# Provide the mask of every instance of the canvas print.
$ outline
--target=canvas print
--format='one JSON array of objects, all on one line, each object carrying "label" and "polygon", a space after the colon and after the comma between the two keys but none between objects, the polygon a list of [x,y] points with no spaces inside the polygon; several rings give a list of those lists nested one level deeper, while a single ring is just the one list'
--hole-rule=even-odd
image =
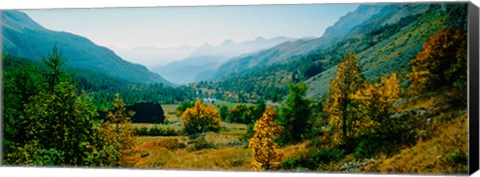
[{"label": "canvas print", "polygon": [[467,174],[469,169],[467,93],[467,73],[468,3],[378,3],[179,7],[1,10],[2,78],[2,164],[8,166],[36,166],[192,170],[307,172],[381,173],[447,174]]}]

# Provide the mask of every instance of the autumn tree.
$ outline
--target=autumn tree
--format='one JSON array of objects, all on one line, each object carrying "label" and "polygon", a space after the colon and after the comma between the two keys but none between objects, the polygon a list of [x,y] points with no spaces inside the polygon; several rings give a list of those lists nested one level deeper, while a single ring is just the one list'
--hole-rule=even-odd
[{"label": "autumn tree", "polygon": [[113,103],[114,109],[107,114],[107,120],[101,123],[101,127],[99,130],[99,134],[106,148],[102,149],[101,158],[106,159],[104,163],[106,163],[110,166],[125,167],[132,167],[136,159],[137,152],[134,148],[135,144],[135,140],[131,126],[131,113],[127,111],[124,103],[117,92]]},{"label": "autumn tree", "polygon": [[[359,90],[354,94],[352,95],[352,99],[357,100],[358,104],[358,110],[359,118],[357,123],[351,126],[359,128],[357,130],[363,132],[355,132],[356,134],[361,133],[365,133],[373,131],[383,130],[387,130],[393,128],[394,124],[389,122],[391,121],[390,116],[395,110],[393,103],[399,100],[400,96],[400,90],[399,83],[396,73],[392,73],[389,77],[382,77],[380,83],[368,84],[370,83],[365,83],[364,88]],[[388,131],[382,131],[382,133],[388,133]]]},{"label": "autumn tree", "polygon": [[332,132],[332,139],[335,141],[341,141],[346,142],[353,133],[355,131],[352,125],[357,120],[355,100],[351,98],[352,94],[356,93],[359,88],[361,88],[364,81],[360,68],[357,62],[357,56],[353,54],[349,54],[337,65],[337,73],[329,85],[327,101],[324,106],[324,110],[328,115],[330,132]]},{"label": "autumn tree", "polygon": [[182,122],[186,133],[189,134],[199,133],[209,131],[218,131],[221,125],[220,116],[218,112],[212,105],[208,104],[207,105],[203,104],[198,100],[197,100],[192,108],[187,108],[182,115]]},{"label": "autumn tree", "polygon": [[369,156],[382,151],[388,155],[398,150],[404,145],[410,145],[416,142],[416,131],[411,119],[405,119],[405,117],[393,115],[398,111],[394,105],[399,100],[401,95],[399,83],[396,73],[393,73],[389,76],[382,77],[380,83],[365,83],[364,87],[351,96],[357,103],[357,107],[358,121],[352,126],[356,127],[354,134],[358,138],[359,142],[355,149],[354,156]]},{"label": "autumn tree", "polygon": [[466,34],[464,31],[450,27],[441,29],[435,34],[428,38],[425,42],[422,50],[417,54],[416,58],[409,63],[412,67],[412,71],[409,76],[412,80],[411,89],[412,93],[420,93],[426,91],[431,91],[446,86],[451,86],[455,85],[461,87],[466,88],[467,78],[467,41]]},{"label": "autumn tree", "polygon": [[297,83],[289,83],[289,94],[287,99],[280,109],[278,123],[285,128],[279,138],[280,142],[284,144],[292,143],[300,141],[307,137],[312,124],[311,117],[312,112],[311,101],[305,98],[307,87],[307,85],[302,82]]},{"label": "autumn tree", "polygon": [[265,111],[260,119],[255,122],[254,129],[255,132],[253,136],[249,141],[249,148],[252,148],[254,156],[253,165],[254,170],[268,170],[276,168],[279,164],[279,160],[281,156],[281,154],[277,144],[275,144],[274,140],[282,131],[283,127],[276,125],[275,121],[276,113],[274,107],[270,105]]}]

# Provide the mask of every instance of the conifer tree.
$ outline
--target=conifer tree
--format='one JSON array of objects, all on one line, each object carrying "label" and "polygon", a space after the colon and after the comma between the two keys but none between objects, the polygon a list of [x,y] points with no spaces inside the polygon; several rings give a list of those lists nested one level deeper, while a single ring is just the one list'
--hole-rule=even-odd
[{"label": "conifer tree", "polygon": [[94,145],[94,139],[92,135],[94,131],[94,123],[92,118],[96,116],[96,112],[91,100],[87,97],[83,95],[78,95],[76,88],[68,74],[62,70],[64,61],[55,47],[52,53],[48,58],[42,60],[47,70],[43,73],[47,82],[40,86],[40,90],[38,94],[32,96],[30,103],[24,105],[25,118],[22,123],[26,140],[25,144],[19,144],[19,151],[23,153],[18,154],[16,163],[25,164],[44,165],[42,153],[47,151],[60,156],[56,161],[48,163],[55,165],[92,165],[87,162],[85,154],[92,152],[91,146]]},{"label": "conifer tree", "polygon": [[287,99],[280,109],[279,118],[279,124],[285,128],[279,138],[282,143],[286,144],[291,143],[298,142],[304,139],[308,134],[312,124],[311,117],[312,109],[310,100],[304,98],[306,94],[307,85],[302,82],[296,83],[289,83],[289,95]]}]

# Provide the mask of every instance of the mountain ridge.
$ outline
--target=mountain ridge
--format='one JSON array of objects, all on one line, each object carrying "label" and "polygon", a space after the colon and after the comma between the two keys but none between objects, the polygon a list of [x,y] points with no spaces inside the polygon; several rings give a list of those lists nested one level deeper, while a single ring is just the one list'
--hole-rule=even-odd
[{"label": "mountain ridge", "polygon": [[2,46],[3,52],[17,56],[27,58],[38,62],[43,57],[52,50],[53,46],[57,46],[65,59],[67,66],[72,67],[94,70],[100,72],[116,77],[139,83],[162,83],[169,86],[174,86],[172,84],[157,74],[149,71],[146,67],[138,64],[131,63],[121,58],[111,50],[105,47],[97,45],[87,38],[67,32],[61,31],[55,31],[47,29],[37,23],[21,11],[11,10],[1,11],[2,17]]},{"label": "mountain ridge", "polygon": [[226,61],[237,56],[244,56],[251,52],[253,52],[296,39],[280,36],[269,39],[259,36],[253,40],[249,40],[236,43],[232,39],[227,39],[218,45],[214,46],[210,44],[206,43],[200,47],[191,52],[188,57],[177,61],[174,61],[164,66],[152,67],[152,71],[156,72],[163,76],[168,80],[178,84],[183,84],[201,81],[208,77],[203,76],[207,72],[211,72]]}]

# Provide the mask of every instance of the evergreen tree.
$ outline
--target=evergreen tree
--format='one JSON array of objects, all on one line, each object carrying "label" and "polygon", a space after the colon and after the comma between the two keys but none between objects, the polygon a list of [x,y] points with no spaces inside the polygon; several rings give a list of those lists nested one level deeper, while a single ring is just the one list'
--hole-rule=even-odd
[{"label": "evergreen tree", "polygon": [[32,160],[32,155],[44,150],[52,150],[62,155],[61,161],[54,162],[57,165],[92,165],[85,163],[85,153],[91,152],[89,145],[93,144],[93,139],[92,135],[94,123],[92,120],[96,116],[96,112],[91,100],[84,96],[78,96],[77,91],[70,78],[65,72],[61,70],[64,63],[55,47],[49,58],[42,60],[46,67],[45,74],[47,82],[42,86],[39,94],[32,96],[32,101],[25,105],[25,122],[24,122],[27,141],[24,147],[32,147],[19,150],[29,150],[18,158],[26,160],[18,163],[34,164],[35,160]]},{"label": "evergreen tree", "polygon": [[290,92],[286,101],[280,108],[278,124],[284,127],[284,130],[280,136],[279,139],[282,144],[286,144],[291,143],[298,142],[306,138],[311,128],[312,123],[311,118],[312,109],[310,100],[304,98],[306,94],[307,86],[302,82],[297,83],[289,83],[289,92]]},{"label": "evergreen tree", "polygon": [[224,105],[222,105],[219,110],[220,117],[222,121],[226,121],[229,120],[229,116],[230,116],[229,114],[228,107]]}]

